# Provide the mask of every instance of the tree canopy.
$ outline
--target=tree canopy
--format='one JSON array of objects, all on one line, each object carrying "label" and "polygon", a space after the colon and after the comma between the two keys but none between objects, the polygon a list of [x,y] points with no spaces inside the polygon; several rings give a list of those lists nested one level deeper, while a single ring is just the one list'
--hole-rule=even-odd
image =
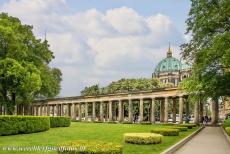
[{"label": "tree canopy", "polygon": [[81,91],[81,95],[85,96],[86,95],[90,95],[92,96],[102,94],[108,94],[124,92],[130,92],[147,90],[151,90],[155,88],[174,86],[171,84],[165,84],[161,83],[158,79],[154,78],[149,79],[145,78],[135,79],[127,79],[123,78],[119,80],[111,82],[107,87],[104,87],[100,88],[98,84],[96,85],[91,86],[87,87]]},{"label": "tree canopy", "polygon": [[1,13],[0,16],[0,103],[6,107],[8,114],[12,114],[14,110],[14,106],[17,104],[26,104],[31,103],[33,99],[40,98],[54,97],[58,94],[61,88],[60,83],[62,79],[61,76],[62,76],[61,71],[57,68],[52,68],[48,65],[54,57],[53,53],[50,51],[49,46],[47,40],[43,41],[35,37],[32,31],[32,26],[27,25],[23,25],[19,19],[14,17],[9,16],[5,13]]},{"label": "tree canopy", "polygon": [[187,34],[191,35],[191,39],[189,42],[182,45],[182,56],[187,62],[192,64],[192,76],[189,78],[183,81],[181,87],[188,92],[190,96],[199,98],[200,95],[211,98],[217,99],[221,96],[230,96],[230,1],[226,0],[191,0],[191,7],[187,21]]}]

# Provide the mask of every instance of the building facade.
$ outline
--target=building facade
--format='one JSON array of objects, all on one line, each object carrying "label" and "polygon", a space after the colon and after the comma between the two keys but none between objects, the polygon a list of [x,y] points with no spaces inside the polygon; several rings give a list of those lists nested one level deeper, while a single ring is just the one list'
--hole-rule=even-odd
[{"label": "building facade", "polygon": [[178,86],[179,82],[181,82],[183,79],[188,77],[191,76],[191,68],[189,65],[185,64],[184,64],[179,60],[178,59],[173,57],[172,55],[172,51],[170,47],[171,46],[169,46],[166,58],[165,58],[158,63],[153,74],[152,73],[152,77],[158,78],[162,83],[170,83],[174,85],[174,86]]}]

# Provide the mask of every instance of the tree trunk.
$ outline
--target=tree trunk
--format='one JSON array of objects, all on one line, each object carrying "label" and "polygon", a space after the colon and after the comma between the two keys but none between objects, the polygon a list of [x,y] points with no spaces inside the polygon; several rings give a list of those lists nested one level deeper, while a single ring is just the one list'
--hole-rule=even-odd
[{"label": "tree trunk", "polygon": [[211,121],[211,125],[212,125],[216,126],[218,122],[218,113],[219,115],[218,110],[219,112],[218,107],[218,100],[214,100],[213,98],[212,103],[212,116],[210,117],[212,117]]},{"label": "tree trunk", "polygon": [[195,102],[194,107],[194,122],[195,124],[199,124],[199,102]]}]

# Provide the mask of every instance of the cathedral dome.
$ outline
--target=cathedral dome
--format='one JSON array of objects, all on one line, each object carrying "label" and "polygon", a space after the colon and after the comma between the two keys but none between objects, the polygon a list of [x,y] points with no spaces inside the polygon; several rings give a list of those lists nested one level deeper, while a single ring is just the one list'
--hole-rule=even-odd
[{"label": "cathedral dome", "polygon": [[154,73],[156,75],[160,73],[167,72],[171,72],[178,71],[182,69],[182,63],[177,59],[173,57],[168,57],[164,59],[157,64],[159,65],[157,65],[155,70]]},{"label": "cathedral dome", "polygon": [[177,58],[172,57],[172,52],[170,48],[170,45],[167,53],[167,57],[159,62],[156,67],[154,73],[154,75],[156,75],[160,73],[169,72],[173,72],[178,71],[182,69],[183,65],[180,60],[176,59]]}]

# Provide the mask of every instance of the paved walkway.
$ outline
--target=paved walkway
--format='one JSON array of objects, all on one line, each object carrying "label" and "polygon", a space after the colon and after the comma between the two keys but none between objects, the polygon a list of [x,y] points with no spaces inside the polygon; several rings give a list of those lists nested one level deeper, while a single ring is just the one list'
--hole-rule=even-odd
[{"label": "paved walkway", "polygon": [[230,146],[224,136],[222,132],[221,133],[221,128],[217,127],[205,127],[201,132],[194,137],[177,151],[173,154],[230,154]]}]

